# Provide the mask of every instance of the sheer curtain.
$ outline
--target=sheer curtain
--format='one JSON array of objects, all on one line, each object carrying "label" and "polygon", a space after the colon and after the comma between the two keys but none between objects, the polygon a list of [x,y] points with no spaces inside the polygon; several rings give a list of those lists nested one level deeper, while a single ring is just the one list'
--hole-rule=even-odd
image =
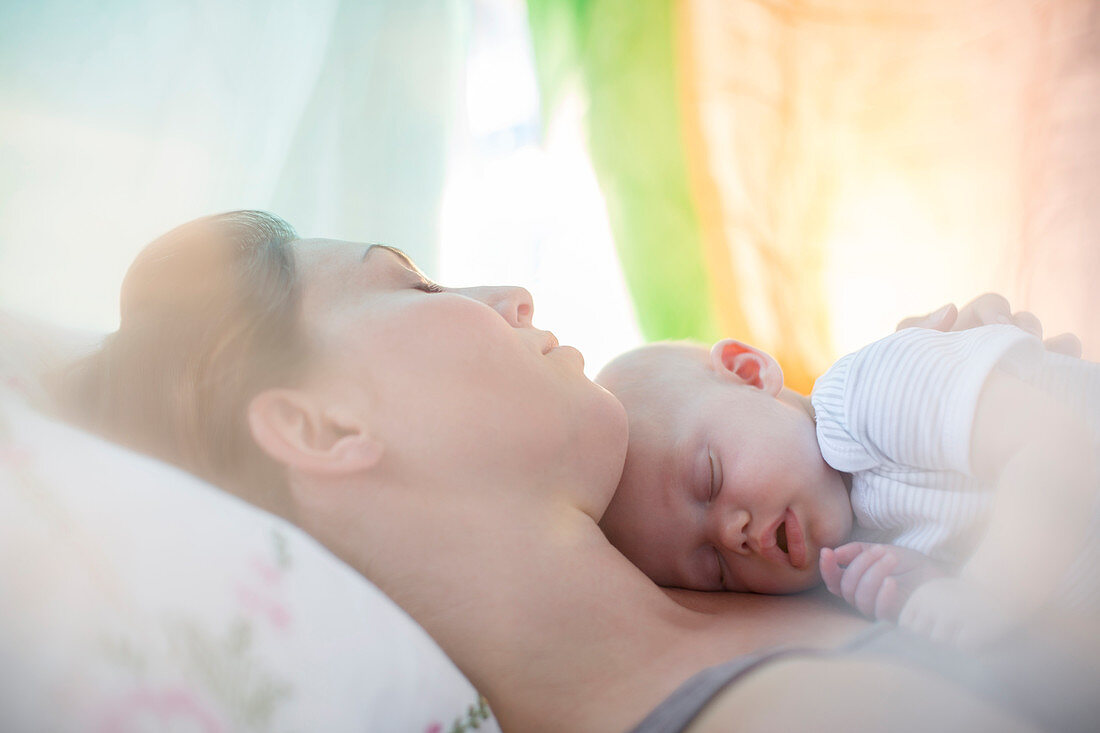
[{"label": "sheer curtain", "polygon": [[67,0],[0,4],[0,306],[73,326],[107,330],[116,324],[118,284],[135,252],[157,234],[193,217],[233,208],[262,208],[284,215],[303,235],[388,242],[407,250],[428,273],[455,284],[494,282],[524,284],[537,297],[536,323],[585,351],[591,374],[609,357],[641,340],[613,251],[602,200],[584,150],[578,108],[565,109],[542,125],[523,0],[273,0],[221,3],[210,0],[107,0],[91,4]]},{"label": "sheer curtain", "polygon": [[893,330],[898,318],[995,289],[1040,316],[1051,331],[1076,331],[1084,341],[1086,358],[1100,358],[1100,289],[1100,87],[1100,5],[1092,0],[920,0],[887,4],[876,0],[661,0],[657,2],[528,0],[544,97],[553,106],[563,89],[579,88],[587,102],[586,129],[593,159],[641,326],[647,338],[739,336],[772,352],[783,365],[790,386],[804,391],[835,358]]},{"label": "sheer curtain", "polygon": [[0,274],[4,304],[78,325],[109,328],[116,317],[117,288],[127,264],[141,245],[173,225],[199,215],[235,208],[264,207],[285,216],[304,234],[393,241],[431,265],[436,256],[439,196],[444,183],[447,136],[458,100],[465,11],[460,3],[265,0],[239,3],[46,0],[0,5]]},{"label": "sheer curtain", "polygon": [[1100,271],[1100,5],[1090,0],[929,0],[887,4],[861,0],[786,3],[692,0],[679,4],[683,28],[681,52],[692,88],[706,177],[718,203],[718,221],[743,293],[742,307],[766,339],[794,345],[810,365],[819,365],[891,330],[900,314],[921,312],[945,301],[963,302],[988,289],[1005,293],[1017,308],[1033,309],[1052,331],[1074,330],[1084,339],[1086,357],[1100,358],[1096,281]]}]

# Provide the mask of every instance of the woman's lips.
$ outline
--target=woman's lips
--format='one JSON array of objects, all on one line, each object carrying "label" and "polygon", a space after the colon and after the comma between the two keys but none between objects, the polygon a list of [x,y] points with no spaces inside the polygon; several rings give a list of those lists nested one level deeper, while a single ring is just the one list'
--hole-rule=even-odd
[{"label": "woman's lips", "polygon": [[555,335],[551,332],[547,331],[544,334],[544,340],[542,346],[542,354],[545,355],[559,346],[559,342]]}]

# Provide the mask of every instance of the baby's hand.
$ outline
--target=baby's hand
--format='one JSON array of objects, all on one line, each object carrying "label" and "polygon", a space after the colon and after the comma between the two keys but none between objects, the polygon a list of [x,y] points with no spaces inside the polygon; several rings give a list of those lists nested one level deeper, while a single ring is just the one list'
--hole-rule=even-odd
[{"label": "baby's hand", "polygon": [[877,619],[896,622],[903,607],[917,588],[932,579],[942,578],[948,574],[945,567],[917,551],[890,545],[858,542],[852,542],[833,549],[822,549],[819,563],[822,577],[829,591],[841,597],[864,614]]},{"label": "baby's hand", "polygon": [[964,648],[974,648],[998,638],[1020,622],[1027,614],[1028,610],[997,597],[978,584],[963,578],[944,577],[929,581],[914,591],[900,613],[898,624],[902,627],[940,642]]}]

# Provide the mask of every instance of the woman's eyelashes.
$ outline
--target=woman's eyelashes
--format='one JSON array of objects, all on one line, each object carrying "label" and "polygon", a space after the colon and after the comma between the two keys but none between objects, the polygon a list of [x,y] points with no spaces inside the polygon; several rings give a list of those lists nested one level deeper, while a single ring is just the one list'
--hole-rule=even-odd
[{"label": "woman's eyelashes", "polygon": [[413,287],[418,290],[428,293],[439,293],[444,292],[445,288],[433,282],[425,280],[423,280],[416,283]]}]

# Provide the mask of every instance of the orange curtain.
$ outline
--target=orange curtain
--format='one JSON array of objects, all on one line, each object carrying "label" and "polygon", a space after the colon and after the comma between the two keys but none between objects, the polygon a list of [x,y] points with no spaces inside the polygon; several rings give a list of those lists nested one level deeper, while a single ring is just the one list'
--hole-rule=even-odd
[{"label": "orange curtain", "polygon": [[1100,101],[1100,5],[1090,0],[920,0],[898,4],[866,0],[677,0],[560,2],[529,0],[536,55],[548,108],[567,83],[576,84],[588,101],[589,144],[643,330],[648,338],[736,336],[769,350],[783,365],[789,386],[803,391],[837,357],[891,331],[900,318],[993,290],[1039,315],[1050,332],[1072,330],[1083,338],[1086,358],[1100,359],[1100,287]]}]

